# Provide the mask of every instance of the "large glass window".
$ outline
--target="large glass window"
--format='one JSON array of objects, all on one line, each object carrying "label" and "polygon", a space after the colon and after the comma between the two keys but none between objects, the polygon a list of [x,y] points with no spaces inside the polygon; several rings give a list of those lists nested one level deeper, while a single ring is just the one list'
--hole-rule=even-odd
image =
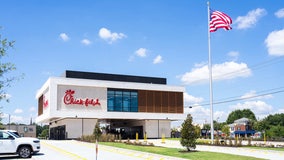
[{"label": "large glass window", "polygon": [[107,101],[108,111],[128,112],[138,112],[138,93],[137,91],[129,90],[110,89],[109,88],[107,93],[108,97],[107,96],[108,102]]}]

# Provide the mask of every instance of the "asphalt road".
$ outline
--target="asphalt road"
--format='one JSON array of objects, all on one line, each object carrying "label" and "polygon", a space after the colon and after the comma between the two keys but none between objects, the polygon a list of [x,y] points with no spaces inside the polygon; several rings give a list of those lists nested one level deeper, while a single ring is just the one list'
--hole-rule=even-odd
[{"label": "asphalt road", "polygon": [[[41,140],[41,151],[37,154],[28,159],[37,160],[93,160],[126,160],[124,159],[133,160],[183,160],[183,159],[147,153],[117,148],[102,145],[98,145],[98,153],[96,158],[96,148],[95,144],[76,141],[72,140],[64,141]],[[0,159],[6,160],[15,159],[20,159],[16,156],[0,155]]]}]

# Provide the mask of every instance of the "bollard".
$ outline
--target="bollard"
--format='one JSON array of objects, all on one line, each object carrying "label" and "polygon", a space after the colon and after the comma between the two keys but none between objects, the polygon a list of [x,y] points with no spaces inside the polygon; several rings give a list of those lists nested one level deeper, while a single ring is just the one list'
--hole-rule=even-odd
[{"label": "bollard", "polygon": [[98,142],[96,138],[96,160],[97,160],[98,152]]},{"label": "bollard", "polygon": [[144,142],[147,142],[147,133],[145,131],[144,136]]},{"label": "bollard", "polygon": [[162,142],[160,143],[165,143],[165,134],[162,134]]},{"label": "bollard", "polygon": [[136,132],[136,142],[138,142],[138,132]]},{"label": "bollard", "polygon": [[264,142],[266,145],[266,135],[264,131]]}]

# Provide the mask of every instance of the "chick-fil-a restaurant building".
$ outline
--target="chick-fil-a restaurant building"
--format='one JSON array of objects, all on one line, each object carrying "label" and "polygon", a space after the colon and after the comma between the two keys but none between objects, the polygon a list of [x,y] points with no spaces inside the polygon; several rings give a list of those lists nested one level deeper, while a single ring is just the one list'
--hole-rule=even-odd
[{"label": "chick-fil-a restaurant building", "polygon": [[61,140],[64,139],[75,139],[85,135],[91,135],[97,122],[102,125],[106,133],[120,134],[122,138],[134,138],[137,132],[141,139],[146,132],[148,138],[159,138],[163,135],[170,138],[171,126],[171,121],[181,120],[185,119],[183,100],[184,87],[167,85],[166,78],[151,77],[127,75],[86,72],[67,70],[61,77],[50,77],[38,91],[36,97],[38,100],[38,116],[35,121],[38,123],[49,123],[49,138]]}]

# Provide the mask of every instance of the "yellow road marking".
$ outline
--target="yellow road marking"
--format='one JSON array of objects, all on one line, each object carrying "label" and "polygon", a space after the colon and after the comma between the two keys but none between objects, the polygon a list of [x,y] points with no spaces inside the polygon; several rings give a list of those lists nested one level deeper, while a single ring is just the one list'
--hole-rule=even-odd
[{"label": "yellow road marking", "polygon": [[52,149],[61,153],[77,160],[87,160],[87,158],[82,157],[78,155],[62,149],[55,146],[47,143],[45,142],[41,142],[42,144],[47,146]]},{"label": "yellow road marking", "polygon": [[[122,150],[114,149],[110,149],[104,146],[100,146],[99,149],[100,151],[100,149],[106,151],[120,154],[125,155],[132,157],[140,158],[143,159],[148,160],[152,160],[154,157],[150,155],[148,155],[144,153],[140,153],[133,151],[132,153],[125,150],[126,151]],[[76,145],[79,145],[84,146],[90,148],[94,148],[95,150],[95,144],[85,143],[77,141],[67,141],[71,143],[76,143]],[[159,160],[165,160],[165,156],[164,158],[163,155],[160,155],[161,159],[160,157]]]}]

